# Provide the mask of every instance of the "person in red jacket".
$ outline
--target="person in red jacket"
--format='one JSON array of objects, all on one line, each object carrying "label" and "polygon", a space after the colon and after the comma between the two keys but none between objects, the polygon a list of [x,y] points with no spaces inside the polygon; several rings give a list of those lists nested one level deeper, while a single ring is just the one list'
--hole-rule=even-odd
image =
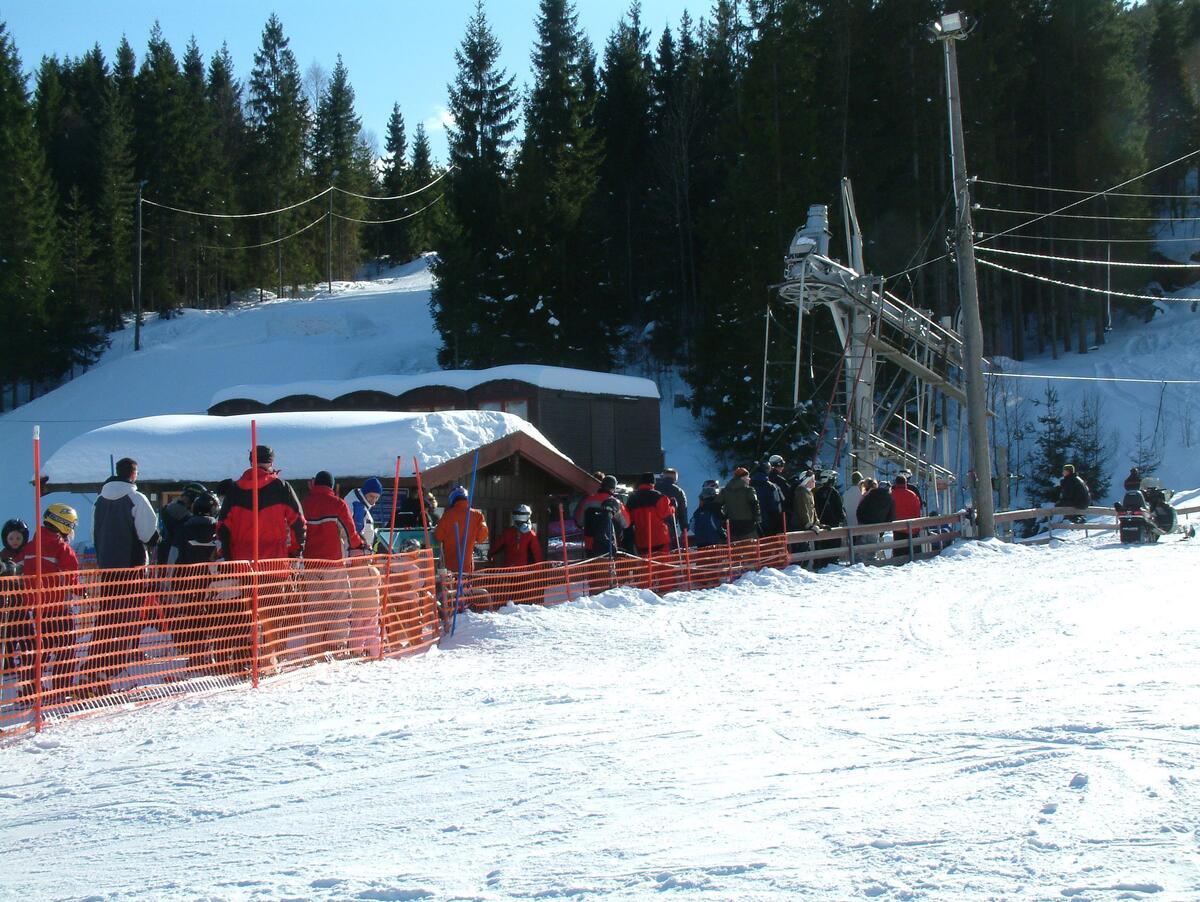
[{"label": "person in red jacket", "polygon": [[258,560],[268,560],[299,556],[304,550],[306,538],[306,523],[296,494],[289,484],[279,478],[278,470],[273,469],[274,453],[270,447],[259,445],[257,449],[257,466],[253,451],[250,457],[252,465],[237,481],[227,480],[220,486],[224,499],[218,519],[218,532],[227,560],[254,560],[253,486],[257,483],[259,496],[258,534]]},{"label": "person in red jacket", "polygon": [[638,487],[630,496],[626,505],[631,517],[636,545],[640,553],[647,556],[665,554],[671,549],[671,530],[675,524],[675,508],[671,499],[654,488],[654,475],[647,472],[639,481]]},{"label": "person in red jacket", "polygon": [[542,562],[544,557],[537,534],[531,527],[531,510],[528,505],[520,504],[512,512],[512,524],[503,531],[497,541],[489,547],[488,559],[491,564],[500,559],[500,566],[508,567],[525,566]]},{"label": "person in red jacket", "polygon": [[344,650],[349,636],[352,613],[352,596],[350,578],[344,561],[351,552],[364,548],[364,540],[357,530],[348,505],[335,491],[333,476],[327,471],[319,471],[310,484],[310,491],[303,503],[303,512],[307,525],[304,569],[305,597],[303,622],[305,634],[302,644],[306,653],[317,655]]},{"label": "person in red jacket", "polygon": [[[38,536],[22,547],[12,560],[22,565],[26,587],[34,587],[36,583],[38,537],[41,545],[42,623],[42,649],[46,662],[52,657],[54,662],[43,665],[43,672],[50,677],[54,695],[47,700],[49,704],[60,699],[70,687],[77,669],[72,596],[84,595],[79,578],[79,561],[69,542],[73,537],[78,518],[75,510],[67,505],[55,502],[47,507]],[[23,679],[30,680],[21,691],[21,697],[27,701],[34,692],[31,660]],[[37,601],[31,592],[26,598],[26,603],[32,610]]]},{"label": "person in red jacket", "polygon": [[[901,521],[915,519],[921,517],[921,502],[918,495],[907,486],[907,478],[903,475],[897,475],[894,480],[891,494],[895,508],[895,521]],[[893,533],[893,540],[907,542],[910,536],[918,535],[920,530],[895,529]],[[893,549],[893,558],[902,560],[909,557],[907,546]]]}]

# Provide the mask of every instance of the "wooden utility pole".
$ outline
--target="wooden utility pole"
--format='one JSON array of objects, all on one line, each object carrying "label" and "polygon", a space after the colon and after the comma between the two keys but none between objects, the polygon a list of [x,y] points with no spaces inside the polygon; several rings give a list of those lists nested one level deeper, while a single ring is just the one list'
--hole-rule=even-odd
[{"label": "wooden utility pole", "polygon": [[961,111],[961,102],[955,42],[966,37],[970,24],[962,13],[946,13],[932,27],[935,36],[944,46],[950,125],[951,152],[956,210],[956,246],[964,347],[963,365],[966,385],[969,442],[975,479],[973,498],[977,519],[979,537],[986,539],[995,536],[994,507],[992,492],[992,464],[988,442],[986,393],[982,368],[982,331],[973,241],[973,230]]}]

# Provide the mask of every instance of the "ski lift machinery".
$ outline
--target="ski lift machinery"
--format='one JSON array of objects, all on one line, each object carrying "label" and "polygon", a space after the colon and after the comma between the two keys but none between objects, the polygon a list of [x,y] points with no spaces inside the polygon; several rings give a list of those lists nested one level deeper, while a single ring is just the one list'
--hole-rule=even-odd
[{"label": "ski lift machinery", "polygon": [[[820,204],[809,207],[805,224],[793,236],[784,261],[784,281],[771,287],[766,314],[760,428],[765,436],[768,410],[797,410],[801,407],[802,343],[804,318],[824,306],[829,312],[843,351],[840,384],[834,388],[833,418],[828,432],[838,437],[832,467],[839,468],[844,439],[851,457],[843,475],[851,469],[879,477],[893,470],[911,470],[917,483],[925,487],[925,497],[937,497],[940,510],[948,510],[959,455],[950,453],[948,402],[967,403],[963,385],[963,341],[946,319],[940,322],[885,290],[882,278],[865,273],[862,238],[849,179],[843,179],[841,187],[849,266],[831,259],[828,207]],[[789,335],[772,342],[770,306],[777,301],[796,311],[794,355],[790,361],[770,359],[772,354],[790,349]],[[793,367],[790,405],[770,396],[779,386],[767,377],[770,365]]]}]

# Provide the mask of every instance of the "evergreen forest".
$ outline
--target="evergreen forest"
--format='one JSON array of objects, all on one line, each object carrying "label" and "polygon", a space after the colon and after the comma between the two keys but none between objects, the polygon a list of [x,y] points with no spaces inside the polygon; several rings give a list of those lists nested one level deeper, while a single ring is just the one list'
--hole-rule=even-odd
[{"label": "evergreen forest", "polygon": [[[379,148],[363,130],[347,66],[301,71],[279,17],[266,21],[250,72],[238,73],[226,48],[171,47],[155,26],[143,47],[94,48],[78,58],[45,58],[27,70],[12,36],[0,22],[0,277],[0,384],[13,404],[20,386],[48,385],[97,359],[108,331],[128,325],[134,310],[137,195],[142,190],[141,309],[167,316],[180,307],[220,307],[264,290],[285,296],[327,279],[353,278],[366,261],[400,262],[436,250],[433,308],[446,368],[533,362],[600,370],[680,371],[714,447],[757,453],[764,311],[769,286],[781,280],[784,252],[811,203],[830,206],[834,255],[843,259],[840,180],[850,177],[865,238],[865,265],[897,295],[941,317],[957,310],[954,263],[947,239],[954,220],[942,49],[924,31],[944,5],[927,0],[722,0],[664,27],[645,22],[636,0],[614,23],[602,47],[588,41],[571,0],[538,0],[529,81],[522,85],[498,64],[501,50],[481,1],[465,25],[447,95],[449,158],[435,161],[423,127],[409,131],[397,103]],[[1200,0],[971,0],[963,5],[979,26],[958,48],[976,230],[985,237],[1133,178],[1123,189],[994,241],[994,248],[1038,255],[991,260],[1062,284],[979,268],[986,354],[1078,353],[1104,340],[1105,297],[1070,285],[1148,292],[1146,270],[1106,271],[1073,261],[1105,257],[1153,262],[1163,216],[1188,217],[1196,188],[1194,167],[1164,164],[1193,152],[1200,129]],[[815,403],[787,445],[800,449],[817,428],[833,344],[803,390]]]}]

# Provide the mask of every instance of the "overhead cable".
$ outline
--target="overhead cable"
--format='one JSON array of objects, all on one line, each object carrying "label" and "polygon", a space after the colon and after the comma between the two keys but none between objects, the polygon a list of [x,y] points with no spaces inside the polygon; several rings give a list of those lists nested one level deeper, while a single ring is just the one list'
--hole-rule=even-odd
[{"label": "overhead cable", "polygon": [[222,219],[243,219],[270,216],[289,211],[321,198],[334,189],[330,187],[306,199],[278,209],[253,213],[233,214],[212,213],[178,208],[143,198],[141,203],[183,214]]},{"label": "overhead cable", "polygon": [[998,371],[987,371],[985,375],[1000,378],[1025,379],[1039,379],[1055,381],[1079,381],[1125,383],[1136,383],[1160,385],[1168,384],[1191,385],[1200,385],[1200,380],[1160,379],[1124,377],[1051,375],[1046,374],[1011,373]]},{"label": "overhead cable", "polygon": [[1084,197],[1060,207],[1051,214],[1042,214],[994,235],[988,241],[1023,229],[1040,221],[1050,215],[1058,214],[1086,202],[1092,198],[1115,191],[1141,179],[1200,154],[1200,147],[1179,157],[1103,190]]},{"label": "overhead cable", "polygon": [[1113,261],[1091,258],[1081,258],[1042,254],[990,247],[981,247],[981,252],[1060,262],[1106,266],[1142,268],[1187,269],[1200,269],[1200,263],[1182,263],[1172,262],[1168,263],[1146,262]]},{"label": "overhead cable", "polygon": [[1128,193],[1113,191],[1100,191],[1099,193],[1082,189],[1073,189],[1043,186],[1039,186],[1011,183],[974,177],[972,181],[981,184],[1020,189],[1082,195],[1087,195],[1091,197],[1112,197],[1154,199],[1183,199],[1200,201],[1200,195],[1190,194],[1156,194]]},{"label": "overhead cable", "polygon": [[1173,222],[1200,221],[1200,216],[1181,217],[1169,216],[1150,217],[1105,215],[1069,214],[1055,212],[1040,214],[1036,211],[1016,210],[978,205],[974,209],[978,211],[1026,216],[1040,216],[1044,218],[1053,217],[1063,219],[1113,221],[1148,222]]},{"label": "overhead cable", "polygon": [[[1200,242],[1200,235],[1189,237],[1163,238],[1099,238],[1029,235],[1009,235],[1008,237],[1014,240],[1025,240],[1096,243],[1105,244],[1132,244],[1178,242]],[[978,232],[980,240],[989,240],[993,237],[1000,237],[1002,233],[996,233]]]},{"label": "overhead cable", "polygon": [[257,249],[266,247],[281,243],[302,234],[325,220],[328,216],[328,212],[324,212],[317,219],[305,226],[287,235],[263,243],[239,246],[232,246],[197,244],[165,235],[148,228],[143,230],[149,234],[157,234],[171,242],[205,250],[230,251]]},{"label": "overhead cable", "polygon": [[1132,293],[1080,285],[1059,280],[1020,270],[1010,268],[980,257],[976,261],[983,265],[1012,274],[1059,286],[1076,290],[1139,300],[1171,302],[1178,303],[1194,303],[1200,299],[1196,298],[1173,298],[1156,295],[1148,295]]},{"label": "overhead cable", "polygon": [[332,189],[343,194],[361,199],[375,201],[390,201],[403,199],[411,197],[421,193],[435,185],[443,179],[452,171],[457,167],[451,166],[437,177],[427,184],[410,192],[391,196],[376,196],[360,194],[335,186]]},{"label": "overhead cable", "polygon": [[371,220],[348,217],[335,212],[333,215],[338,219],[349,222],[363,224],[386,224],[398,222],[413,218],[436,204],[442,200],[445,195],[441,195],[423,207],[410,213],[394,218],[382,220]]}]

